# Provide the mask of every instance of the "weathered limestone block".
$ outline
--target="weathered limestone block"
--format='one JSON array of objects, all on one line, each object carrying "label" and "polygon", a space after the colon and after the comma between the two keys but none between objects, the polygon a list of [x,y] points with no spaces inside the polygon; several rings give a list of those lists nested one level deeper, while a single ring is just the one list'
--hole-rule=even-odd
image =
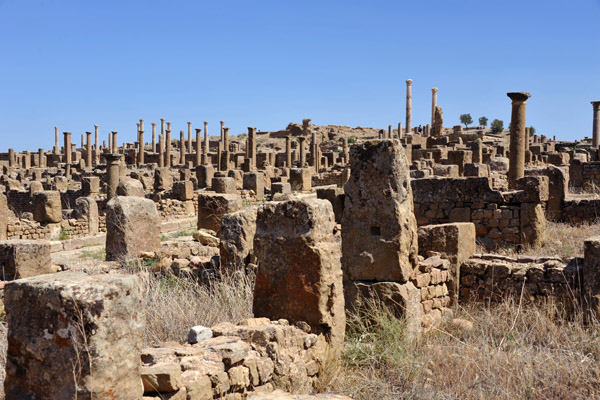
[{"label": "weathered limestone block", "polygon": [[252,171],[244,173],[243,178],[243,189],[250,190],[254,191],[256,196],[256,200],[261,201],[264,199],[264,187],[265,179],[263,173],[255,171]]},{"label": "weathered limestone block", "polygon": [[227,176],[233,178],[235,182],[236,189],[242,189],[243,187],[243,176],[244,172],[240,170],[234,169],[228,171]]},{"label": "weathered limestone block", "polygon": [[516,187],[520,192],[515,197],[514,201],[519,202],[536,203],[548,201],[549,195],[549,181],[547,176],[526,176],[516,181]]},{"label": "weathered limestone block", "polygon": [[211,185],[212,190],[220,194],[236,194],[237,190],[236,189],[236,184],[234,178],[228,177],[213,177]]},{"label": "weathered limestone block", "polygon": [[100,177],[95,176],[82,177],[82,190],[84,196],[92,196],[97,195],[100,191]]},{"label": "weathered limestone block", "polygon": [[594,236],[584,241],[584,252],[583,275],[584,296],[586,303],[586,307],[594,314],[596,318],[600,317],[600,236]]},{"label": "weathered limestone block", "polygon": [[50,245],[48,241],[30,240],[10,240],[0,242],[0,271],[2,271],[1,280],[11,280],[31,277],[39,275],[52,273],[51,264]]},{"label": "weathered limestone block", "polygon": [[541,203],[521,203],[520,216],[520,236],[521,244],[533,247],[537,247],[541,245],[545,237],[546,219],[544,213],[543,207]]},{"label": "weathered limestone block", "polygon": [[291,193],[291,186],[289,182],[275,182],[271,184],[271,191],[273,194],[278,193],[283,194],[287,194]]},{"label": "weathered limestone block", "polygon": [[370,141],[350,147],[350,156],[351,176],[345,187],[345,204],[342,222],[342,241],[345,272],[347,280],[388,281],[407,282],[417,262],[418,243],[417,234],[417,226],[413,210],[412,190],[410,185],[408,163],[400,142],[396,140]]},{"label": "weathered limestone block", "polygon": [[129,196],[144,197],[145,193],[143,185],[139,180],[130,178],[122,178],[119,183],[116,189],[116,196]]},{"label": "weathered limestone block", "polygon": [[489,168],[487,164],[471,163],[467,163],[464,167],[464,176],[467,177],[489,177]]},{"label": "weathered limestone block", "polygon": [[212,180],[214,176],[214,167],[211,165],[198,165],[196,168],[196,175],[198,182],[198,188],[205,188],[210,187]]},{"label": "weathered limestone block", "polygon": [[4,194],[0,193],[0,240],[7,240],[8,217],[8,211],[7,198]]},{"label": "weathered limestone block", "polygon": [[33,197],[34,219],[39,222],[56,223],[60,222],[62,219],[62,210],[60,193],[57,191],[45,191],[43,192],[36,192]]},{"label": "weathered limestone block", "polygon": [[8,343],[6,377],[4,386],[7,399],[141,399],[142,387],[140,379],[140,346],[144,321],[141,292],[135,276],[114,274],[89,276],[81,272],[65,272],[14,281],[5,286],[5,303],[8,325]]},{"label": "weathered limestone block", "polygon": [[222,220],[224,215],[240,210],[242,207],[242,201],[241,196],[234,194],[206,193],[198,193],[198,218],[197,229],[208,229],[212,230],[218,234],[220,233]]},{"label": "weathered limestone block", "polygon": [[81,197],[76,200],[75,208],[74,210],[76,219],[81,219],[85,220],[88,224],[88,229],[87,233],[93,235],[97,234],[99,230],[99,217],[98,206],[96,200],[92,197]]},{"label": "weathered limestone block", "polygon": [[219,245],[221,261],[221,269],[223,273],[232,273],[236,271],[244,271],[246,266],[251,260],[249,260],[253,249],[254,236],[256,231],[256,222],[258,207],[248,207],[232,213],[224,215],[222,220]]},{"label": "weathered limestone block", "polygon": [[32,181],[29,187],[30,197],[33,198],[33,195],[37,192],[42,192],[44,189],[42,183],[38,181]]},{"label": "weathered limestone block", "polygon": [[329,187],[317,188],[317,198],[328,200],[332,205],[334,211],[336,223],[341,223],[343,213],[344,209],[345,196],[344,189],[334,186]]},{"label": "weathered limestone block", "polygon": [[291,168],[290,171],[289,183],[292,191],[310,191],[312,187],[312,173],[310,168]]},{"label": "weathered limestone block", "polygon": [[253,310],[256,317],[267,317],[275,320],[285,318],[293,323],[303,321],[309,324],[313,333],[323,335],[335,354],[339,353],[343,347],[345,328],[345,316],[342,277],[340,244],[333,234],[335,224],[333,211],[329,201],[312,198],[276,203],[268,203],[258,211],[254,248],[258,263],[258,268],[255,285]]},{"label": "weathered limestone block", "polygon": [[475,253],[476,245],[476,232],[474,223],[462,222],[464,223],[456,223],[420,226],[418,230],[419,246],[419,253],[427,258],[429,251],[440,253],[442,257],[447,258],[450,262],[448,281],[448,287],[451,295],[457,298],[459,290],[460,272],[460,266],[470,258]]},{"label": "weathered limestone block", "polygon": [[106,218],[106,261],[125,261],[131,257],[137,257],[141,251],[158,251],[160,247],[160,221],[156,206],[152,200],[138,197],[124,196],[116,196],[107,203]]},{"label": "weathered limestone block", "polygon": [[181,201],[188,201],[193,199],[193,194],[194,192],[193,187],[193,183],[190,181],[178,181],[173,184],[173,192],[176,198]]},{"label": "weathered limestone block", "polygon": [[503,174],[508,172],[509,166],[509,162],[508,158],[502,157],[495,157],[490,160],[489,168],[490,166],[490,171],[494,172],[503,173]]},{"label": "weathered limestone block", "polygon": [[552,220],[557,221],[561,220],[563,213],[563,204],[566,197],[567,197],[569,184],[569,171],[567,167],[557,167],[549,164],[547,167],[541,168],[530,168],[526,170],[526,175],[531,176],[545,176],[549,178],[548,189],[548,200],[546,212],[547,217]]},{"label": "weathered limestone block", "polygon": [[155,190],[161,191],[164,190],[171,190],[173,183],[173,176],[172,176],[169,168],[164,167],[162,168],[156,168],[154,178],[155,176],[154,186]]}]

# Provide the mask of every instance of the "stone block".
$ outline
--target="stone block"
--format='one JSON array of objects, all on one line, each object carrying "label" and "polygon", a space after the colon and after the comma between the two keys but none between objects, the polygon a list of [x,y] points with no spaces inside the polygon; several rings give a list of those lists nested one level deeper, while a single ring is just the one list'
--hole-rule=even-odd
[{"label": "stone block", "polygon": [[278,193],[283,194],[287,194],[291,193],[291,186],[289,182],[279,182],[275,183],[275,182],[271,184],[271,191],[273,194]]},{"label": "stone block", "polygon": [[88,226],[87,233],[91,235],[97,234],[99,230],[99,217],[98,206],[95,198],[91,197],[81,197],[76,199],[74,211],[74,217],[77,219],[81,219],[87,222]]},{"label": "stone block", "polygon": [[183,201],[188,201],[193,199],[194,192],[193,183],[190,181],[178,181],[173,184],[173,193],[176,199]]},{"label": "stone block", "polygon": [[198,218],[197,229],[209,229],[214,231],[218,234],[220,233],[222,220],[224,215],[240,210],[242,207],[242,201],[241,196],[234,194],[206,193],[199,192],[198,197]]},{"label": "stone block", "polygon": [[52,273],[51,264],[50,245],[48,241],[28,240],[10,240],[0,242],[0,264],[2,273],[1,280],[10,280],[33,277],[34,276]]},{"label": "stone block", "polygon": [[467,163],[464,167],[464,176],[467,177],[489,177],[489,169],[488,165],[484,164]]},{"label": "stone block", "polygon": [[34,211],[33,213],[35,221],[45,223],[57,223],[62,221],[62,209],[60,192],[56,191],[46,191],[42,192],[36,192],[32,199]]},{"label": "stone block", "polygon": [[312,187],[312,173],[310,168],[290,168],[290,174],[289,181],[292,191],[310,191]]},{"label": "stone block", "polygon": [[97,195],[100,191],[100,177],[95,176],[82,177],[82,191],[84,196],[92,196]]},{"label": "stone block", "polygon": [[140,380],[140,346],[144,325],[143,299],[135,275],[119,275],[115,274],[90,276],[81,272],[64,272],[48,275],[14,281],[6,285],[4,298],[8,325],[8,345],[5,387],[6,399],[92,399],[141,399],[142,387]]},{"label": "stone block", "polygon": [[595,236],[584,241],[584,252],[583,275],[583,283],[585,306],[594,314],[596,318],[600,318],[600,236]]},{"label": "stone block", "polygon": [[333,186],[329,187],[317,188],[317,198],[322,199],[328,200],[332,205],[334,211],[336,223],[341,223],[343,213],[344,209],[345,195],[344,189],[338,187]]},{"label": "stone block", "polygon": [[530,246],[535,248],[541,245],[545,237],[546,220],[543,207],[541,203],[521,203],[520,216],[520,242],[521,244]]},{"label": "stone block", "polygon": [[116,191],[116,196],[129,196],[144,197],[145,193],[143,185],[139,180],[130,178],[122,178],[117,186]]},{"label": "stone block", "polygon": [[548,201],[549,195],[549,180],[547,176],[525,176],[525,177],[518,179],[516,189],[520,191],[514,198],[514,202],[524,203],[522,202],[531,203],[536,203]]},{"label": "stone block", "polygon": [[0,240],[7,240],[8,217],[8,209],[7,198],[4,194],[0,193]]},{"label": "stone block", "polygon": [[171,190],[173,183],[173,176],[172,176],[169,168],[164,167],[162,168],[156,168],[154,178],[154,186],[155,190],[160,191]]},{"label": "stone block", "polygon": [[250,190],[254,191],[256,196],[256,200],[261,201],[264,199],[264,184],[265,180],[264,176],[262,172],[251,171],[244,173],[243,178],[243,189]]},{"label": "stone block", "polygon": [[160,219],[155,204],[152,200],[138,197],[122,196],[116,196],[107,203],[106,216],[106,261],[126,261],[130,258],[138,257],[141,251],[154,252],[160,250]]},{"label": "stone block", "polygon": [[222,273],[232,273],[236,271],[244,271],[247,264],[252,261],[251,259],[253,248],[253,243],[256,230],[256,220],[258,207],[247,207],[232,213],[224,215],[222,219],[219,249],[220,247],[221,267]]},{"label": "stone block", "polygon": [[211,165],[200,165],[196,167],[196,175],[198,182],[198,188],[206,188],[211,186],[214,175],[214,167]]},{"label": "stone block", "polygon": [[236,194],[237,190],[236,189],[236,184],[234,178],[228,177],[213,177],[212,180],[211,187],[214,192],[221,194]]}]

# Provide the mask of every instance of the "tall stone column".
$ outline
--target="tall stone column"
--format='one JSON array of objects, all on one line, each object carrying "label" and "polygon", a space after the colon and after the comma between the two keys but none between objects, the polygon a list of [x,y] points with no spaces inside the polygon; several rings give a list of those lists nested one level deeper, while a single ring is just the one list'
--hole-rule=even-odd
[{"label": "tall stone column", "polygon": [[180,164],[184,165],[186,164],[185,160],[186,154],[185,132],[182,129],[180,132]]},{"label": "tall stone column", "polygon": [[402,125],[400,121],[398,124],[398,137],[400,140],[403,136],[402,131]]},{"label": "tall stone column", "polygon": [[86,152],[86,164],[87,168],[92,168],[92,133],[90,132],[86,132],[87,138],[87,142],[86,147],[87,145]]},{"label": "tall stone column", "polygon": [[204,150],[203,155],[202,164],[205,165],[209,164],[210,160],[209,155],[209,138],[207,126],[208,126],[208,122],[204,120]]},{"label": "tall stone column", "polygon": [[160,168],[163,168],[165,164],[164,147],[164,135],[160,134],[162,135],[159,135],[158,152],[159,154],[159,161],[158,163]]},{"label": "tall stone column", "polygon": [[97,154],[99,151],[99,127],[98,125],[94,125],[95,142],[94,149]]},{"label": "tall stone column", "polygon": [[434,126],[435,124],[435,109],[437,105],[437,96],[438,88],[432,88],[432,102],[431,121],[431,126]]},{"label": "tall stone column", "polygon": [[117,154],[118,152],[118,146],[117,135],[117,131],[113,131],[112,134],[112,152],[113,154]]},{"label": "tall stone column", "polygon": [[59,134],[59,128],[57,125],[55,128],[55,145],[53,150],[55,155],[59,155],[60,153]]},{"label": "tall stone column", "polygon": [[145,144],[144,133],[143,120],[140,120],[140,129],[138,135],[139,146],[138,153],[138,164],[141,164],[140,165],[145,163]]},{"label": "tall stone column", "polygon": [[220,160],[221,164],[220,170],[223,171],[228,171],[229,169],[229,143],[228,134],[229,128],[224,128],[223,131],[223,139],[221,151],[222,151],[221,158]]},{"label": "tall stone column", "polygon": [[516,181],[524,176],[525,156],[525,144],[526,104],[527,100],[531,95],[526,92],[511,92],[506,95],[512,99],[512,110],[510,128],[510,146],[508,180],[509,188],[516,188]]},{"label": "tall stone column", "polygon": [[187,122],[188,128],[188,141],[187,150],[191,155],[192,151],[192,122]]},{"label": "tall stone column", "polygon": [[349,152],[348,139],[345,135],[343,138],[343,163],[345,164],[349,162]]},{"label": "tall stone column", "polygon": [[256,128],[252,127],[248,127],[248,158],[250,161],[250,170],[252,170],[256,169]]},{"label": "tall stone column", "polygon": [[299,158],[300,156],[299,163],[300,163],[299,168],[304,168],[304,167],[306,163],[306,154],[305,143],[304,143],[306,139],[303,135],[298,137],[299,145]]},{"label": "tall stone column", "polygon": [[389,125],[388,126],[388,139],[392,139],[393,135],[393,129],[391,124]]},{"label": "tall stone column", "polygon": [[112,138],[113,134],[112,131],[108,133],[108,146],[109,152],[112,152]]},{"label": "tall stone column", "polygon": [[85,137],[84,139],[85,135],[83,134],[81,134],[81,147],[79,147],[83,150],[85,147]]},{"label": "tall stone column", "polygon": [[166,147],[165,156],[165,161],[164,163],[165,167],[170,168],[171,166],[171,136],[170,123],[168,123],[166,133],[166,138],[165,149]]},{"label": "tall stone column", "polygon": [[292,166],[292,159],[291,142],[291,138],[290,136],[286,136],[285,140],[286,142],[286,166],[287,168],[291,168]]},{"label": "tall stone column", "polygon": [[593,105],[593,136],[592,145],[594,149],[598,149],[600,145],[600,101],[595,101],[590,103]]},{"label": "tall stone column", "polygon": [[72,161],[71,136],[71,132],[63,132],[64,136],[64,162],[68,165],[70,165]]},{"label": "tall stone column", "polygon": [[223,131],[223,150],[225,151],[229,151],[229,139],[228,134],[229,128],[224,128]]},{"label": "tall stone column", "polygon": [[161,136],[162,134],[164,139],[165,131],[165,119],[160,118],[162,119],[160,119],[161,123]]},{"label": "tall stone column", "polygon": [[410,133],[412,124],[412,81],[413,80],[409,79],[406,82],[406,128],[405,128],[407,133]]},{"label": "tall stone column", "polygon": [[46,167],[46,157],[44,153],[44,149],[43,148],[39,148],[38,153],[38,163],[40,168],[42,168]]},{"label": "tall stone column", "polygon": [[156,123],[152,123],[152,147],[151,152],[154,153],[157,151],[156,148]]},{"label": "tall stone column", "polygon": [[195,129],[196,133],[196,138],[195,157],[195,166],[201,165],[201,129]]},{"label": "tall stone column", "polygon": [[9,167],[13,167],[15,163],[15,153],[13,148],[9,148],[9,152],[8,150],[9,156]]},{"label": "tall stone column", "polygon": [[223,134],[225,121],[220,121],[220,140],[223,141]]},{"label": "tall stone column", "polygon": [[107,200],[109,200],[116,196],[116,192],[119,181],[119,174],[121,159],[121,154],[105,154],[104,156],[107,161]]}]

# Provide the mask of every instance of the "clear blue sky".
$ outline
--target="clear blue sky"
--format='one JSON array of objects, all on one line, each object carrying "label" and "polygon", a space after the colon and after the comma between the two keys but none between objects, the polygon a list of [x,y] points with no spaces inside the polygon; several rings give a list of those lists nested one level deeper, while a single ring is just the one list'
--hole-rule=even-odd
[{"label": "clear blue sky", "polygon": [[134,141],[137,119],[146,120],[146,133],[162,117],[172,122],[175,135],[191,120],[196,128],[208,119],[210,134],[218,131],[219,120],[225,120],[234,135],[245,131],[249,125],[265,131],[284,128],[288,122],[310,117],[317,124],[384,127],[405,120],[405,79],[413,79],[413,125],[430,122],[431,87],[439,87],[438,102],[444,109],[445,126],[458,125],[460,113],[503,119],[508,127],[511,107],[506,91],[529,91],[532,95],[527,107],[527,125],[534,125],[539,133],[565,140],[592,136],[592,100],[600,100],[600,0],[544,1],[481,0],[463,1],[252,1],[54,1],[0,0],[0,151],[52,148],[55,124],[63,131],[71,131],[78,143],[80,134],[100,124],[101,140],[110,130],[119,130],[119,141]]}]

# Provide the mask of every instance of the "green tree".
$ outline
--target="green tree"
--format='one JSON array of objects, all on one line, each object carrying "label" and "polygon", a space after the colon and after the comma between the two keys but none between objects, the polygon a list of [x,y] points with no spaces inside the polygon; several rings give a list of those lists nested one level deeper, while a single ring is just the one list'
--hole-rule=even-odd
[{"label": "green tree", "polygon": [[470,114],[462,114],[461,113],[460,118],[461,123],[465,125],[465,128],[469,126],[468,125],[473,123],[473,120]]},{"label": "green tree", "polygon": [[494,119],[490,125],[493,133],[501,133],[503,130],[504,129],[502,120]]},{"label": "green tree", "polygon": [[529,130],[530,135],[534,135],[536,131],[536,130],[532,125],[531,127],[530,125]]},{"label": "green tree", "polygon": [[487,117],[483,116],[479,118],[479,125],[485,127],[487,127],[488,119]]}]

